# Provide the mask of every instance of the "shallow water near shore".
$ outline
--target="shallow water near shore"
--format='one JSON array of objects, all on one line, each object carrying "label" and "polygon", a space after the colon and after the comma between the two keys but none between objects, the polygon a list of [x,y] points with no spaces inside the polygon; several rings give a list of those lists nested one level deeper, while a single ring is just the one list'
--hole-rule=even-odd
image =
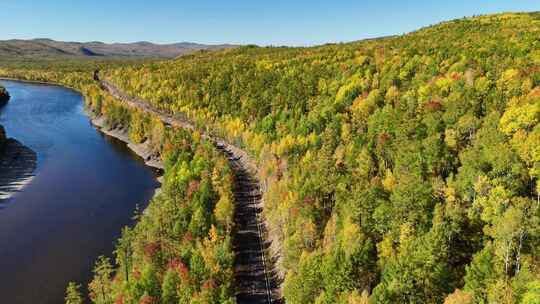
[{"label": "shallow water near shore", "polygon": [[12,98],[7,106],[0,110],[0,124],[4,126],[9,137],[13,137],[36,152],[38,163],[34,178],[31,183],[0,207],[0,293],[3,303],[35,303],[52,304],[63,303],[65,288],[70,280],[86,285],[91,277],[91,270],[98,255],[111,255],[122,227],[130,224],[137,205],[144,209],[158,185],[155,172],[121,142],[96,131],[83,111],[83,100],[80,94],[72,90],[57,86],[34,84],[1,80],[0,84],[6,87]]}]

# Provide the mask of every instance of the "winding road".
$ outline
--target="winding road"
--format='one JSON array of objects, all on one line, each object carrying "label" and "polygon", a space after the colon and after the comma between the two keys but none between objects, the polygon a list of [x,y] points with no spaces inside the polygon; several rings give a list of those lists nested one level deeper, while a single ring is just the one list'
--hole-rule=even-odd
[{"label": "winding road", "polygon": [[272,261],[267,255],[269,244],[265,239],[266,228],[261,218],[262,204],[262,191],[259,182],[254,173],[257,169],[255,163],[250,157],[247,152],[211,134],[207,131],[198,129],[195,124],[180,115],[173,115],[165,113],[152,107],[150,103],[138,98],[129,97],[109,81],[101,79],[96,72],[94,79],[100,83],[102,89],[129,106],[140,109],[157,117],[164,123],[169,126],[199,131],[204,138],[213,142],[217,149],[221,150],[228,158],[235,177],[234,193],[235,197],[235,226],[233,238],[233,244],[236,256],[235,261],[236,296],[238,304],[250,303],[283,303],[280,293],[279,280]]}]

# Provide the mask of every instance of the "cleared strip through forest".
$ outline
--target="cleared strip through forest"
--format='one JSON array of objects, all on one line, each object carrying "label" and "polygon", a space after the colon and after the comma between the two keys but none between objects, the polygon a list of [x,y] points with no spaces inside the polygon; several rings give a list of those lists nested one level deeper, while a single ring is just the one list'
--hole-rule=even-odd
[{"label": "cleared strip through forest", "polygon": [[235,273],[237,292],[237,303],[283,303],[279,290],[279,280],[276,274],[272,260],[266,255],[269,243],[264,237],[266,229],[261,217],[262,207],[262,191],[259,182],[253,173],[257,170],[255,163],[250,157],[247,152],[211,134],[207,131],[198,129],[195,124],[180,115],[171,115],[158,110],[142,99],[130,97],[121,91],[114,85],[106,80],[101,79],[96,73],[95,77],[99,82],[102,89],[106,90],[109,94],[130,106],[154,115],[167,125],[175,127],[199,131],[204,138],[213,142],[216,147],[227,155],[235,176],[234,194],[235,198],[235,226],[233,238],[233,244],[236,256],[235,261]]}]

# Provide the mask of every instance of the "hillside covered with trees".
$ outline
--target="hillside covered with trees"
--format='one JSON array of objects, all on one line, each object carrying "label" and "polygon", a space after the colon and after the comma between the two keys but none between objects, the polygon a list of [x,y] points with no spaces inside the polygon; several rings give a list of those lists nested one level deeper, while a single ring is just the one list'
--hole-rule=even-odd
[{"label": "hillside covered with trees", "polygon": [[142,97],[164,111],[183,114],[249,150],[259,160],[261,180],[267,185],[264,211],[284,281],[284,296],[287,303],[364,303],[369,299],[373,303],[534,303],[540,296],[539,245],[539,191],[538,186],[540,87],[540,13],[504,14],[455,20],[397,37],[310,48],[269,48],[247,47],[213,53],[197,53],[173,61],[106,70],[107,77],[132,95]]},{"label": "hillside covered with trees", "polygon": [[[182,115],[249,151],[258,160],[260,179],[266,187],[264,213],[283,285],[285,303],[537,303],[540,296],[540,192],[538,181],[540,170],[540,13],[490,15],[447,22],[402,36],[308,48],[244,47],[216,52],[201,52],[170,61],[133,66],[101,66],[102,74],[131,95],[141,97],[163,111]],[[227,163],[194,132],[167,133],[151,118],[119,106],[93,83],[88,69],[0,69],[4,76],[60,82],[81,89],[93,111],[106,115],[112,123],[128,125],[133,140],[153,140],[167,163],[164,193],[155,199],[134,230],[127,230],[117,249],[118,268],[101,259],[91,288],[94,303],[213,303],[234,302],[231,270],[233,255],[229,246],[231,210]],[[75,287],[71,285],[72,303],[78,303]]]},{"label": "hillside covered with trees", "polygon": [[[144,211],[136,213],[137,226],[123,230],[112,259],[100,256],[94,267],[94,278],[87,288],[73,282],[67,286],[65,304],[85,304],[88,297],[93,303],[235,303],[235,290],[233,272],[234,255],[231,242],[234,206],[233,189],[233,174],[227,158],[214,148],[213,144],[196,132],[167,127],[156,117],[129,107],[102,91],[92,77],[95,65],[89,62],[51,61],[43,64],[27,63],[0,70],[0,75],[13,78],[57,83],[74,88],[84,94],[87,111],[91,115],[103,119],[107,128],[121,128],[126,131],[132,143],[147,142],[161,159],[165,168],[161,189]],[[126,61],[111,61],[102,65],[123,65]]]},{"label": "hillside covered with trees", "polygon": [[[125,229],[115,251],[115,264],[103,256],[96,262],[94,279],[89,285],[89,298],[96,303],[234,303],[233,255],[231,240],[231,232],[233,225],[233,176],[226,157],[214,148],[212,143],[201,138],[200,134],[186,130],[167,128],[162,122],[148,114],[131,109],[91,86],[86,93],[86,102],[93,115],[105,118],[108,127],[122,126],[128,130],[131,141],[135,143],[149,141],[157,154],[162,156],[165,167],[165,173],[161,189],[144,212],[136,216],[138,221],[135,227]],[[79,304],[83,301],[77,284],[69,284],[67,291],[66,304]]]}]

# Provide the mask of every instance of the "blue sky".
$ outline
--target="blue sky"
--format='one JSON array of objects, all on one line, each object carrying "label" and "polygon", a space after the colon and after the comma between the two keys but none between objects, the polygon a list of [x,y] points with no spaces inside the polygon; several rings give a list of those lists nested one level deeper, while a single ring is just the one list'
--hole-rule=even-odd
[{"label": "blue sky", "polygon": [[263,1],[229,0],[196,0],[188,1],[176,0],[130,0],[0,0],[0,39],[47,37],[58,40],[120,42],[149,41],[159,43],[187,41],[205,43],[228,43],[270,45],[310,45],[331,42],[342,42],[387,35],[404,33],[445,20],[480,14],[509,11],[540,11],[540,0],[452,0],[436,1],[418,0],[414,1],[394,0],[330,0],[326,1],[310,0],[267,0]]}]

